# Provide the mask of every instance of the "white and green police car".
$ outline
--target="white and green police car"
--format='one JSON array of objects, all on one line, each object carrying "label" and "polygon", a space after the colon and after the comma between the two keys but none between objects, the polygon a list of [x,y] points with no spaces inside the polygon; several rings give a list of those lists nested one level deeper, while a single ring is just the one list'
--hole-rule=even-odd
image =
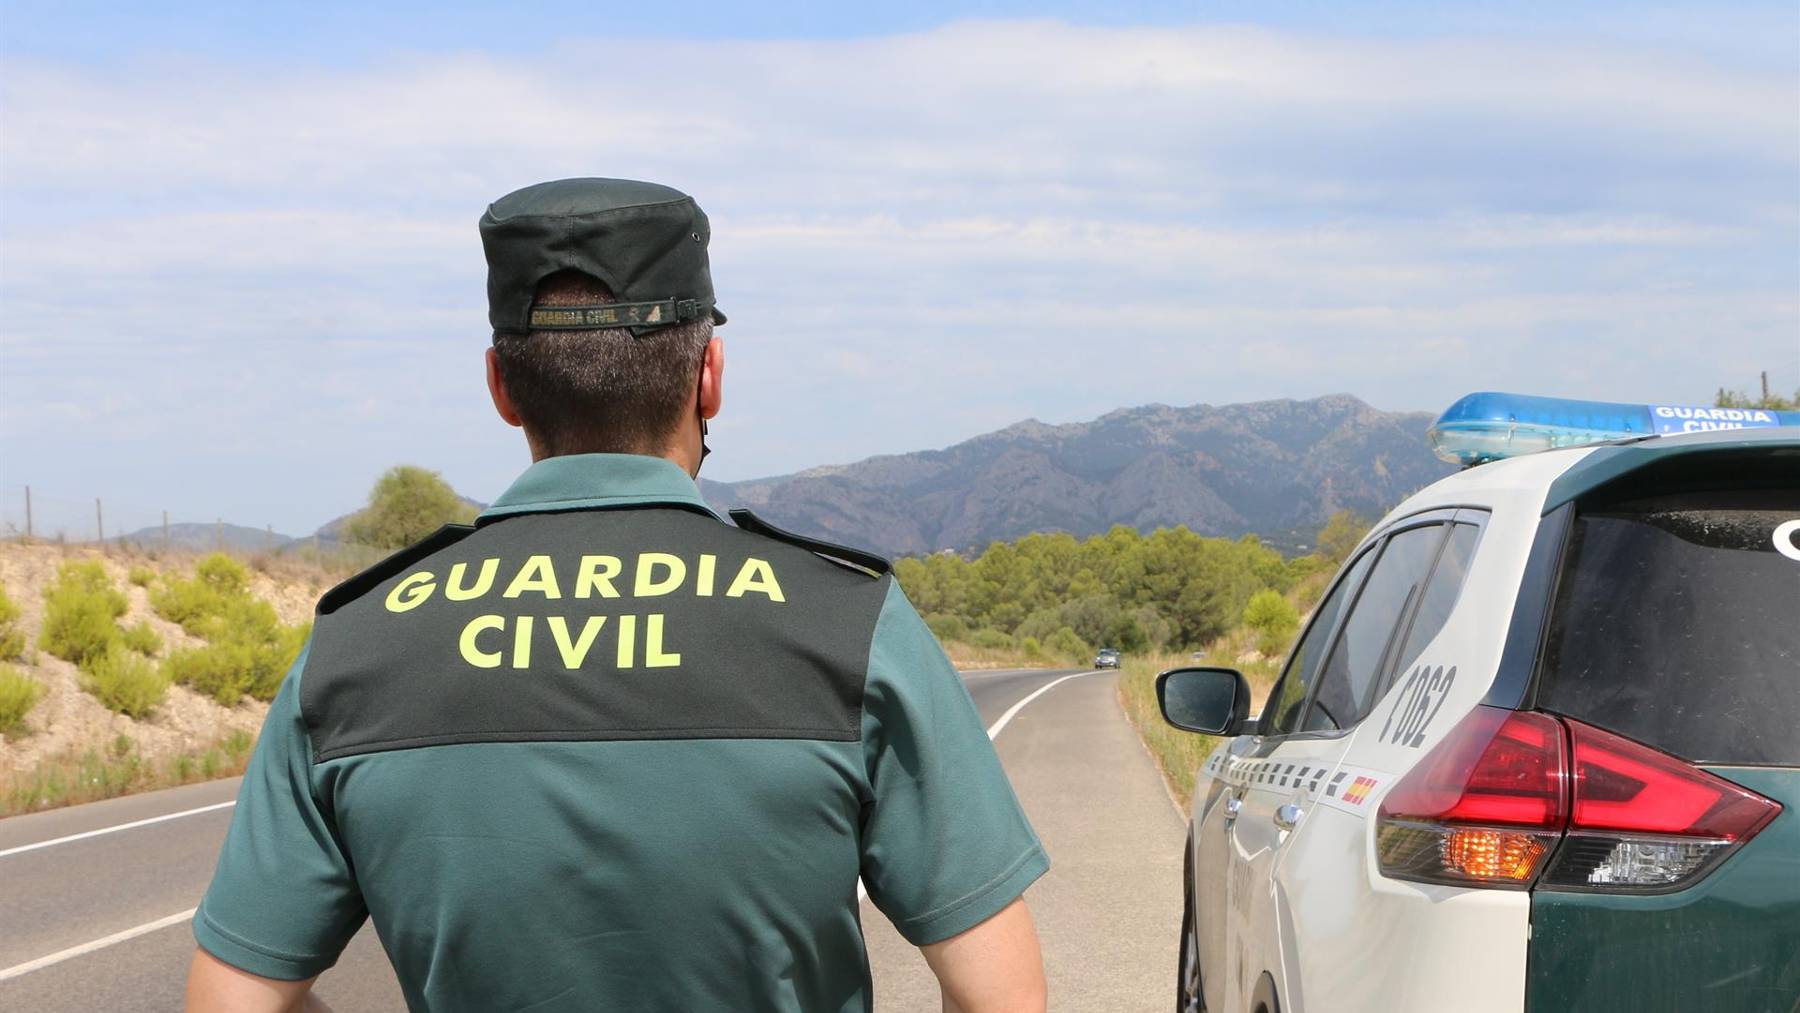
[{"label": "white and green police car", "polygon": [[1700,1010],[1793,1012],[1800,1007],[1800,427],[1800,412],[1615,405],[1482,393],[1459,400],[1431,430],[1439,455],[1472,466],[1415,494],[1375,526],[1323,596],[1258,717],[1248,717],[1250,687],[1231,669],[1178,668],[1157,681],[1165,718],[1179,727],[1226,737],[1199,772],[1192,807],[1177,1009],[1260,1013],[1339,1011]]}]

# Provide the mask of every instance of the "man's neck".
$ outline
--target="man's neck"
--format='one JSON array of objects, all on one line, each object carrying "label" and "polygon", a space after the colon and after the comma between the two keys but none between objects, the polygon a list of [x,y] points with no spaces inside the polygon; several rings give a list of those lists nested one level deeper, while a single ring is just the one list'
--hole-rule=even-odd
[{"label": "man's neck", "polygon": [[552,453],[534,440],[527,440],[533,463],[556,457],[590,453],[620,453],[663,458],[675,464],[691,477],[697,479],[699,463],[697,453],[687,451],[684,447],[674,446],[655,452],[648,452],[640,450],[596,449],[576,449]]}]

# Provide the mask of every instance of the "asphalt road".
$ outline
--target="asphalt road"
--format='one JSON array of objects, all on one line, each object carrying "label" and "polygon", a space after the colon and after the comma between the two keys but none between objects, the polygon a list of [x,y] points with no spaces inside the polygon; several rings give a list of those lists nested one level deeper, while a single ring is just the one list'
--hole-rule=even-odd
[{"label": "asphalt road", "polygon": [[[1115,701],[1113,673],[1073,674],[1066,671],[965,672],[964,679],[995,740],[1000,757],[1052,860],[1052,871],[1027,894],[1043,939],[1054,1011],[1129,1011],[1167,1008],[1174,978],[1182,827],[1157,774]],[[185,971],[193,946],[188,917],[209,879],[239,784],[233,779],[0,820],[0,1010],[160,1012],[180,1008]],[[938,993],[923,960],[866,900],[863,913],[879,1010],[937,1010]],[[362,931],[316,991],[342,1012],[405,1010],[391,970],[372,929]]]}]

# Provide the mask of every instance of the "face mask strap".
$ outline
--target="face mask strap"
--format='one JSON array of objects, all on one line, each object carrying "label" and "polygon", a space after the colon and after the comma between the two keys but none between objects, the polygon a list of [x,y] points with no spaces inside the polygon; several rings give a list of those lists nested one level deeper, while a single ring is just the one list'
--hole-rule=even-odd
[{"label": "face mask strap", "polygon": [[701,466],[711,451],[707,443],[708,425],[706,418],[700,417],[701,437],[701,448],[699,460],[696,464],[695,477],[697,477]]}]

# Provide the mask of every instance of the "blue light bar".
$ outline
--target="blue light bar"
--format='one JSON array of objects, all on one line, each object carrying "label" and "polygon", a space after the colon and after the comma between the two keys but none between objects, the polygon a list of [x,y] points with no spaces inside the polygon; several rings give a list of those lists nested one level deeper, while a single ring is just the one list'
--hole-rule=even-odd
[{"label": "blue light bar", "polygon": [[1800,412],[1768,409],[1610,403],[1490,392],[1468,394],[1449,407],[1427,433],[1435,454],[1444,460],[1466,466],[1552,449],[1649,436],[1730,429],[1800,426]]}]

